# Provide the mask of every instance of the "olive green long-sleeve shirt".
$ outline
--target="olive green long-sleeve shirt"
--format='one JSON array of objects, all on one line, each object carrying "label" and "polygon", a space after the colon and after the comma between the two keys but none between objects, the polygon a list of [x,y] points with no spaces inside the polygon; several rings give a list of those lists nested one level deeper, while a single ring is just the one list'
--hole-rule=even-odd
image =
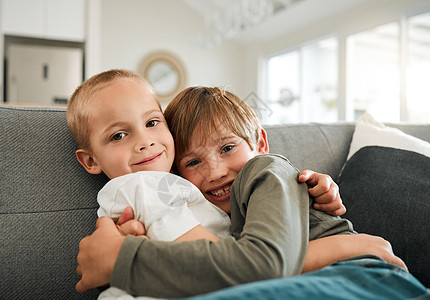
[{"label": "olive green long-sleeve shirt", "polygon": [[309,240],[329,235],[338,234],[353,233],[351,222],[314,210],[311,205],[312,201],[308,194],[306,184],[299,184],[297,180],[298,171],[283,156],[267,154],[255,157],[247,163],[235,179],[231,191],[231,228],[232,236],[216,242],[201,240],[189,242],[160,242],[129,236],[125,239],[116,262],[111,278],[111,285],[124,290],[133,295],[140,295],[162,297],[180,297],[201,294],[238,284],[260,280],[298,275],[302,270]]}]

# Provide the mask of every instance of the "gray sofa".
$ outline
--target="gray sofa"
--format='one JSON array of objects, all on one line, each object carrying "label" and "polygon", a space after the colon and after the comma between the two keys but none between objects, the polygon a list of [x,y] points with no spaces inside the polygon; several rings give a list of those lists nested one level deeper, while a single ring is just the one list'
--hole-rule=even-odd
[{"label": "gray sofa", "polygon": [[[93,231],[96,218],[96,194],[108,179],[103,175],[97,176],[87,174],[77,162],[74,155],[75,145],[66,125],[66,110],[62,108],[34,107],[23,107],[0,105],[0,130],[1,134],[0,151],[0,254],[1,261],[0,278],[0,299],[75,299],[97,298],[97,289],[85,294],[78,294],[74,288],[78,278],[75,272],[79,240]],[[300,124],[267,127],[271,152],[283,154],[299,169],[310,169],[329,174],[336,180],[345,162],[354,129],[354,123],[336,123],[332,124]],[[389,226],[385,220],[390,218],[390,207],[379,207],[377,214],[365,210],[368,206],[366,198],[358,205],[365,209],[356,213],[348,206],[353,204],[343,194],[341,180],[340,184],[343,199],[349,209],[348,216],[353,222],[357,230],[378,234],[390,240],[394,249],[408,264],[411,272],[426,285],[430,285],[430,263],[428,259],[429,253],[430,228],[423,220],[416,220],[412,214],[403,216],[423,228],[417,237],[409,231],[416,230],[403,225],[404,231],[396,231],[397,236],[384,236],[384,228]],[[430,125],[398,125],[401,130],[430,142]],[[428,206],[418,208],[429,214]],[[402,207],[410,207],[411,203],[401,203]],[[369,224],[360,228],[363,219]],[[378,217],[382,211],[386,217]],[[416,247],[410,247],[422,240]]]}]

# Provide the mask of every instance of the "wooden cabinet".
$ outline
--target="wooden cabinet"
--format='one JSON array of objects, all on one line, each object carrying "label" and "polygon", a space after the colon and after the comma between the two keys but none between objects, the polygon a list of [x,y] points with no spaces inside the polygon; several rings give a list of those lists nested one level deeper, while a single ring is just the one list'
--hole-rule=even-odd
[{"label": "wooden cabinet", "polygon": [[70,41],[83,42],[85,39],[85,0],[0,0],[1,6],[1,28],[3,34],[28,37]]}]

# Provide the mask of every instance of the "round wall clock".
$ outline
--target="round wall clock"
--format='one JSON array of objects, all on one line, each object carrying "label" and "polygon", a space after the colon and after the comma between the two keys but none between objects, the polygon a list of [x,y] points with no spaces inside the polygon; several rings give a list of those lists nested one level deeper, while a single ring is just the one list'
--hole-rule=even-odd
[{"label": "round wall clock", "polygon": [[158,95],[158,97],[161,103],[167,103],[179,92],[185,87],[186,81],[186,75],[184,66],[178,57],[167,51],[154,51],[144,57],[140,63],[138,73],[146,79],[152,84]]}]

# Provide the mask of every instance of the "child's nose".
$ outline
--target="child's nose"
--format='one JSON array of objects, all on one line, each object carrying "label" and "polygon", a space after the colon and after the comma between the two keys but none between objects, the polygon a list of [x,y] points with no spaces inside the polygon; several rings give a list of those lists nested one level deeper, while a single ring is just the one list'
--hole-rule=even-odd
[{"label": "child's nose", "polygon": [[148,145],[141,145],[136,148],[136,151],[139,152],[140,152],[154,145],[154,143],[152,143]]},{"label": "child's nose", "polygon": [[137,152],[140,152],[154,145],[155,144],[154,141],[151,137],[146,136],[142,136],[137,140],[136,144],[136,148],[135,146]]},{"label": "child's nose", "polygon": [[228,172],[228,168],[225,163],[224,164],[222,160],[215,160],[208,162],[206,165],[206,180],[211,182],[219,180],[227,176]]}]

